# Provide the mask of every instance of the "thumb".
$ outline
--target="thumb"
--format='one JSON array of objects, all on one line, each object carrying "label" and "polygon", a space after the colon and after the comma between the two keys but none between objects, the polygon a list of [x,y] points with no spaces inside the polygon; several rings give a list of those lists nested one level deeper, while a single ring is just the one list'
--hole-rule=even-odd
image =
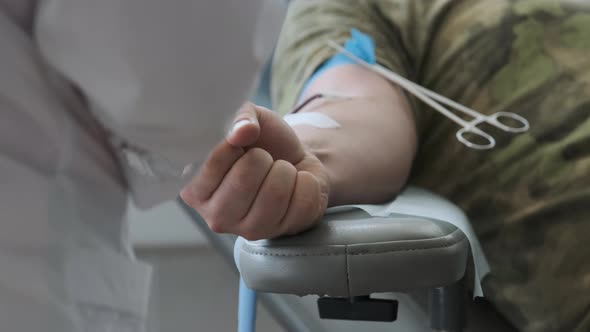
[{"label": "thumb", "polygon": [[252,145],[257,141],[260,135],[260,127],[256,107],[252,103],[246,102],[240,109],[235,117],[231,128],[226,138],[227,142],[233,146],[238,147],[244,147]]},{"label": "thumb", "polygon": [[260,148],[270,153],[274,160],[282,159],[294,164],[300,162],[304,157],[304,150],[302,145],[292,128],[284,121],[280,115],[263,107],[258,106],[251,103],[245,103],[236,116],[231,129],[226,139],[229,144],[238,147],[255,147]]}]

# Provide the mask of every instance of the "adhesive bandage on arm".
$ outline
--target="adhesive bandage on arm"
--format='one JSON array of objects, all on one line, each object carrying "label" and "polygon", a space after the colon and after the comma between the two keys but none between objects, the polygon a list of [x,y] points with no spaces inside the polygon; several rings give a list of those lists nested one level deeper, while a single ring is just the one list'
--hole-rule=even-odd
[{"label": "adhesive bandage on arm", "polygon": [[336,121],[327,115],[322,113],[316,112],[301,112],[303,113],[288,114],[282,118],[292,127],[300,125],[307,125],[312,126],[317,128],[328,129],[338,128],[342,126]]}]

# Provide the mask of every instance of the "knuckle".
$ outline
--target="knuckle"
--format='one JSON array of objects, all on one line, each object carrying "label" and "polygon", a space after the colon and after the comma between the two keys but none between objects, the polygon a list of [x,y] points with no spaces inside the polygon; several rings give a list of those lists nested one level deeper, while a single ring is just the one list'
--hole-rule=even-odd
[{"label": "knuckle", "polygon": [[273,160],[271,154],[264,150],[265,149],[257,148],[252,148],[246,153],[246,157],[251,159],[256,162],[272,163]]},{"label": "knuckle", "polygon": [[293,187],[293,183],[290,184],[284,179],[289,178],[289,173],[293,174],[297,173],[295,167],[290,163],[283,160],[277,160],[272,168],[278,171],[273,173],[275,177],[274,181],[269,181],[266,189],[269,195],[268,199],[273,202],[282,202],[291,198],[292,191]]},{"label": "knuckle", "polygon": [[291,163],[287,161],[280,159],[273,162],[275,163],[275,167],[277,167],[284,170],[287,173],[291,173],[295,174],[297,171],[296,167]]},{"label": "knuckle", "polygon": [[204,215],[203,217],[211,230],[216,233],[226,233],[228,229],[227,224],[224,219],[219,216],[219,212],[217,211],[208,211],[207,215]]},{"label": "knuckle", "polygon": [[203,217],[209,222],[219,224],[223,224],[224,222],[223,218],[221,216],[219,209],[215,209],[210,207],[211,208],[208,208],[205,216]]},{"label": "knuckle", "polygon": [[273,161],[269,153],[261,149],[255,148],[250,150],[242,157],[243,159],[241,163],[235,168],[233,173],[228,180],[228,185],[234,190],[245,193],[250,193],[258,191],[261,180],[266,174],[261,171],[263,169],[269,169]]},{"label": "knuckle", "polygon": [[225,227],[221,224],[217,222],[209,221],[208,220],[208,225],[211,230],[212,231],[216,233],[225,233]]},{"label": "knuckle", "polygon": [[181,198],[185,203],[187,205],[191,207],[196,209],[199,205],[199,203],[197,199],[196,200],[196,196],[191,189],[187,188],[185,188],[180,192],[180,196]]},{"label": "knuckle", "polygon": [[253,223],[247,223],[243,224],[239,235],[248,240],[252,241],[259,240],[264,238],[264,234],[260,231],[261,227],[257,224]]},{"label": "knuckle", "polygon": [[227,183],[231,191],[239,196],[246,194],[250,195],[254,194],[258,191],[258,187],[257,179],[254,177],[245,173],[235,175],[237,176],[231,178],[233,179],[229,179]]}]

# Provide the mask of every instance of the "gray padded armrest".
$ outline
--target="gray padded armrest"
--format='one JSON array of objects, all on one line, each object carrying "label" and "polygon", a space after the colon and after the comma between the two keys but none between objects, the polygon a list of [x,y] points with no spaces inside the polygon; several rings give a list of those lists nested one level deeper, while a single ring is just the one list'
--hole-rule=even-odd
[{"label": "gray padded armrest", "polygon": [[420,217],[371,217],[359,210],[328,215],[316,228],[298,235],[271,240],[249,241],[239,238],[235,245],[235,255],[236,263],[246,284],[252,289],[265,292],[304,295],[354,296],[382,292],[396,292],[429,287],[447,286],[463,277],[469,252],[469,243],[463,232],[456,227],[446,222]]}]

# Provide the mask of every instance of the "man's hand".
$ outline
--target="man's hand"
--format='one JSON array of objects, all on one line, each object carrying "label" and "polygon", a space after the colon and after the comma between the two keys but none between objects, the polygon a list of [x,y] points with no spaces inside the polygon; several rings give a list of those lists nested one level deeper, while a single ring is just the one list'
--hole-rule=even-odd
[{"label": "man's hand", "polygon": [[216,146],[197,174],[181,193],[182,199],[201,214],[212,230],[219,233],[232,233],[250,240],[262,239],[297,233],[309,228],[321,218],[328,204],[329,184],[325,168],[321,162],[303,146],[294,132],[277,114],[267,109],[248,103],[238,112],[231,130],[226,139]]}]

